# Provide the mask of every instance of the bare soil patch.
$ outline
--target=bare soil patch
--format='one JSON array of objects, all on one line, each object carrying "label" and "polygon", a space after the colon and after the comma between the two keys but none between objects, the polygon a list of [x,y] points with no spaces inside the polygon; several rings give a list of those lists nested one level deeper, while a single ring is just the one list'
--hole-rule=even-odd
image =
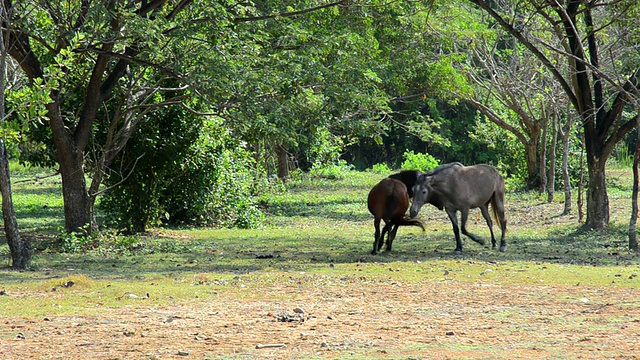
[{"label": "bare soil patch", "polygon": [[460,282],[456,280],[405,284],[391,281],[369,284],[333,279],[337,282],[327,287],[290,285],[256,289],[252,298],[244,298],[222,292],[212,293],[211,297],[165,307],[144,306],[143,301],[117,309],[102,309],[100,316],[53,316],[36,320],[13,318],[0,319],[0,353],[3,359],[244,359],[365,358],[452,359],[456,358],[517,359],[569,358],[580,359],[640,359],[640,290],[614,287],[601,289],[579,286],[569,287]]}]

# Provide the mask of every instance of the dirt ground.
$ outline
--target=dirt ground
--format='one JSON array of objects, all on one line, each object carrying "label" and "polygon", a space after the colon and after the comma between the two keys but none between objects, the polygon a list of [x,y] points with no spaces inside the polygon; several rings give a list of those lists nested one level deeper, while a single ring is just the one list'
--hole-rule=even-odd
[{"label": "dirt ground", "polygon": [[321,287],[288,285],[284,287],[257,289],[261,299],[233,298],[222,292],[192,303],[182,303],[167,307],[152,307],[142,304],[116,309],[101,309],[101,316],[56,316],[33,320],[9,318],[0,319],[0,358],[5,359],[304,359],[312,358],[481,359],[640,359],[640,290],[619,288],[598,289],[579,286],[564,287],[536,285],[509,285],[450,281],[403,284],[388,280],[374,285],[348,281],[339,286]]}]

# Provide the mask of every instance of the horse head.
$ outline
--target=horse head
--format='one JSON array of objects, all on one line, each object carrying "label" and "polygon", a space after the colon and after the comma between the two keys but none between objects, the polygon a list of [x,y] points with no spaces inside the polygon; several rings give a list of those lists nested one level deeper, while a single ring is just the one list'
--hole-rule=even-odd
[{"label": "horse head", "polygon": [[417,216],[422,206],[429,201],[432,189],[431,186],[431,178],[430,174],[425,173],[421,173],[418,177],[416,182],[412,189],[414,195],[412,204],[410,208],[410,217],[413,218]]}]

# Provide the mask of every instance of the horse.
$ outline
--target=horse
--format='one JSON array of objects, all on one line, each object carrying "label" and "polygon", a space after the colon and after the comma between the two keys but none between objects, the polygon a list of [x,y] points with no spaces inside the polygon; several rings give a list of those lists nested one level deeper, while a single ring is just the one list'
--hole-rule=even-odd
[{"label": "horse", "polygon": [[[415,185],[421,172],[417,170],[401,170],[400,172],[387,176],[393,179],[399,180],[405,184],[410,199],[413,198],[413,188]],[[462,164],[458,162],[454,162],[452,163],[444,164],[432,170],[431,173],[441,171],[449,167],[454,166],[462,166]]]},{"label": "horse", "polygon": [[[407,188],[401,181],[389,178],[385,178],[372,188],[368,195],[368,208],[370,212],[374,217],[375,238],[371,254],[375,255],[382,247],[384,240],[385,233],[389,233],[386,244],[386,251],[391,251],[392,247],[392,243],[395,238],[397,230],[399,226],[418,226],[425,230],[421,221],[417,219],[409,219],[404,215],[409,207],[409,197],[407,192]],[[381,232],[379,227],[382,220],[385,224]]]},{"label": "horse", "polygon": [[[470,166],[465,166],[459,163],[453,163],[444,165],[430,172],[419,174],[416,183],[413,187],[414,198],[410,210],[410,218],[416,217],[424,203],[430,203],[439,208],[445,210],[452,224],[456,242],[456,253],[462,253],[462,244],[459,231],[483,246],[485,241],[467,231],[466,226],[469,210],[479,207],[491,233],[492,248],[496,248],[496,241],[493,230],[493,225],[488,208],[490,203],[494,219],[499,223],[501,230],[501,240],[499,250],[503,253],[506,249],[505,234],[507,226],[504,207],[505,187],[503,178],[493,166],[482,164]],[[457,211],[461,211],[461,226],[459,230],[457,219]]]},{"label": "horse", "polygon": [[421,173],[420,171],[416,170],[403,170],[399,172],[388,176],[389,178],[401,181],[405,185],[407,189],[407,193],[410,199],[413,198],[413,186],[416,184],[418,177]]}]

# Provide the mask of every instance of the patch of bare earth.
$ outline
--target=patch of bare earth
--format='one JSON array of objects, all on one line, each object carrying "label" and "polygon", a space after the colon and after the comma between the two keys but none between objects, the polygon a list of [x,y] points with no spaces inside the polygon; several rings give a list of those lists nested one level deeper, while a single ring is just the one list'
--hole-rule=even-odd
[{"label": "patch of bare earth", "polygon": [[487,283],[465,283],[452,280],[439,282],[360,284],[354,281],[331,287],[290,285],[257,289],[255,298],[237,298],[223,292],[212,294],[210,298],[164,307],[138,305],[114,309],[103,309],[100,316],[54,316],[32,320],[13,318],[0,319],[0,354],[3,359],[161,359],[272,358],[276,359],[341,358],[353,355],[362,358],[443,359],[463,358],[512,359],[570,358],[579,359],[640,359],[640,290],[617,288],[599,289],[579,286],[565,287],[534,285],[506,285]]}]

